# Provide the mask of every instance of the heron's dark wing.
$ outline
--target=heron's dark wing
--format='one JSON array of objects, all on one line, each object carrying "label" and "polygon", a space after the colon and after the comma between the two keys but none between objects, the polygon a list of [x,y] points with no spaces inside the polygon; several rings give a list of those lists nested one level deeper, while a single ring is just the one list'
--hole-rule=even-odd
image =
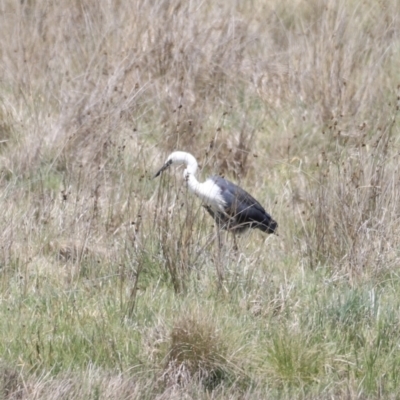
[{"label": "heron's dark wing", "polygon": [[207,205],[203,205],[204,207],[211,216],[216,222],[218,226],[222,229],[232,231],[236,231],[234,232],[239,233],[249,228],[249,225],[244,224],[240,224],[235,218],[233,218],[226,213],[216,211],[211,207]]},{"label": "heron's dark wing", "polygon": [[[248,192],[224,178],[217,176],[210,177],[220,189],[222,196],[226,203],[225,210],[227,216],[229,216],[230,220],[228,229],[242,230],[251,227],[255,227],[267,233],[274,233],[277,227],[277,224],[256,199],[253,198]],[[219,218],[224,219],[220,215]]]}]

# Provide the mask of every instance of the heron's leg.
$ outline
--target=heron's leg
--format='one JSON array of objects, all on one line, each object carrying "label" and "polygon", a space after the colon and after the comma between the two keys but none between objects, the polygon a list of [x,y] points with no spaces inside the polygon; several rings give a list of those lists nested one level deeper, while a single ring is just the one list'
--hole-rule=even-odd
[{"label": "heron's leg", "polygon": [[232,232],[234,244],[233,249],[235,253],[237,253],[239,249],[238,248],[236,236],[236,233],[234,232]]},{"label": "heron's leg", "polygon": [[222,247],[221,230],[221,229],[218,225],[217,228],[217,233],[218,245],[219,253],[221,253]]},{"label": "heron's leg", "polygon": [[217,224],[216,230],[217,228],[218,248],[218,257],[216,265],[216,269],[218,278],[219,287],[223,286],[222,285],[223,279],[224,277],[222,259],[222,247],[221,232],[221,228],[219,224]]}]

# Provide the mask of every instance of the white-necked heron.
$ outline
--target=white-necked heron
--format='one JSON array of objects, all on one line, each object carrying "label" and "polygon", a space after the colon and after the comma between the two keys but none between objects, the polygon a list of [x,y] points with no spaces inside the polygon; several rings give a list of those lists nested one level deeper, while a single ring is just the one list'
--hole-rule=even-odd
[{"label": "white-necked heron", "polygon": [[190,190],[202,200],[206,209],[216,222],[218,227],[235,233],[239,233],[249,228],[257,228],[269,234],[275,233],[278,226],[277,222],[267,213],[260,203],[242,188],[220,176],[212,176],[202,183],[197,180],[195,176],[198,166],[198,164],[194,156],[189,153],[180,151],[175,151],[169,155],[165,163],[155,175],[154,178],[158,176],[165,170],[173,164],[185,164],[184,177]]}]

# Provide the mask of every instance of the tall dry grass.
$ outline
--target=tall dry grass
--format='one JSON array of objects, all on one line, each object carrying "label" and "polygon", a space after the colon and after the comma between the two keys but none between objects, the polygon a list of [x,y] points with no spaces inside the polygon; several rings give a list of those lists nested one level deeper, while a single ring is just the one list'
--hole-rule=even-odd
[{"label": "tall dry grass", "polygon": [[[399,1],[274,1],[232,2],[130,1],[100,2],[76,0],[65,4],[42,0],[14,2],[0,1],[0,195],[3,217],[0,222],[1,314],[2,394],[4,398],[133,398],[266,398],[397,397],[399,383],[397,337],[399,240],[398,85],[400,6]],[[173,149],[193,152],[201,165],[200,175],[223,174],[254,194],[279,223],[279,237],[266,237],[255,231],[241,236],[237,255],[228,234],[218,251],[214,223],[183,186],[180,169],[167,172],[159,181],[149,179]]]}]

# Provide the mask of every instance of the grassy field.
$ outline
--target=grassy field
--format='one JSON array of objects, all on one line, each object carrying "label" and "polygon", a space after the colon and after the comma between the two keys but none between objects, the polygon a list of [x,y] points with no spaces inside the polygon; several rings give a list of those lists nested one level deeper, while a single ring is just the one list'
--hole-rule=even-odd
[{"label": "grassy field", "polygon": [[[0,209],[0,399],[367,399],[400,397],[400,127],[400,1],[388,0],[153,1],[104,1],[0,0]],[[172,150],[190,151],[200,162],[199,180],[220,173],[252,193],[279,223],[279,236],[253,231],[238,237],[239,251],[235,253],[232,238],[226,233],[219,252],[213,221],[184,185],[181,168],[173,168],[158,179],[150,179]]]}]

